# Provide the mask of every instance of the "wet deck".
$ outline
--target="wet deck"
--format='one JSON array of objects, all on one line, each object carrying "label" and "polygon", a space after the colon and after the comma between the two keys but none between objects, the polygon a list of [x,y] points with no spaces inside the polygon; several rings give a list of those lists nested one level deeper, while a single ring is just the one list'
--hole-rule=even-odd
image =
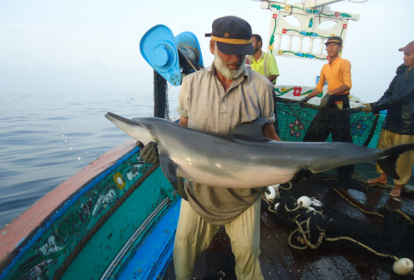
[{"label": "wet deck", "polygon": [[[290,247],[287,241],[290,231],[277,223],[275,219],[262,209],[261,218],[261,247],[260,260],[262,272],[266,279],[400,279],[401,277],[391,271],[392,261],[389,261],[390,269],[386,269],[368,260],[358,253],[343,249],[337,250],[326,248],[299,250]],[[216,276],[218,272],[225,271],[227,277],[222,279],[237,279],[234,275],[234,257],[231,250],[230,241],[223,226],[214,238],[209,248],[197,258],[193,279],[221,279]],[[407,214],[414,215],[414,194],[402,194],[398,201],[389,196],[390,188],[374,187],[372,192],[366,193],[350,189],[348,193],[366,210],[377,212],[378,208],[388,205],[393,208],[400,209]],[[303,195],[313,196],[322,201],[326,206],[341,209],[348,215],[374,225],[378,222],[377,218],[362,213],[337,195],[333,190],[315,193],[315,191],[309,188],[300,190]],[[361,164],[356,167],[357,174],[365,180],[376,177],[374,164]],[[172,261],[162,279],[175,279]],[[414,185],[413,177],[409,184]],[[402,278],[411,279],[413,277],[407,276]],[[388,184],[393,184],[391,179]]]}]

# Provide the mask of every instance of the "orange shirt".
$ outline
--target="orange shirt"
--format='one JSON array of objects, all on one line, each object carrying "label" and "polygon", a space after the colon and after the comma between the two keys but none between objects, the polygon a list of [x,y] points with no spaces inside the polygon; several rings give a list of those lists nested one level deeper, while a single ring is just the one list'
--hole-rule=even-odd
[{"label": "orange shirt", "polygon": [[[331,65],[328,63],[323,66],[320,74],[320,78],[316,88],[321,92],[326,80],[328,84],[328,91],[334,90],[345,84],[352,88],[351,71],[350,73],[351,65],[348,60],[337,57]],[[339,95],[349,95],[351,91],[345,91]]]}]

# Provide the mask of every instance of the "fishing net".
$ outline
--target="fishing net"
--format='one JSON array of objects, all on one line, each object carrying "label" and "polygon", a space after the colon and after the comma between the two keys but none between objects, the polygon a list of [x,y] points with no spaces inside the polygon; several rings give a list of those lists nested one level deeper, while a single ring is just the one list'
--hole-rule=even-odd
[{"label": "fishing net", "polygon": [[[326,141],[332,141],[332,134],[339,134],[335,136],[340,139],[346,138],[349,134],[354,144],[364,146],[368,145],[375,131],[378,120],[378,116],[373,114],[367,114],[362,112],[360,108],[350,109],[320,109],[320,107],[308,104],[302,104],[294,100],[285,99],[278,97],[274,97],[275,101],[275,107],[277,107],[277,119],[279,135],[283,141],[291,141],[302,142],[307,134],[307,142],[314,142],[325,141],[325,139],[320,140],[326,136]],[[310,135],[308,131],[312,123],[316,132]],[[346,122],[349,117],[349,124]]]},{"label": "fishing net", "polygon": [[168,120],[169,116],[168,93],[168,85],[165,79],[155,71],[154,72],[154,117],[167,118]]},{"label": "fishing net", "polygon": [[[394,261],[403,258],[414,259],[414,217],[408,215],[397,209],[383,207],[379,209],[379,213],[371,212],[351,196],[343,189],[352,189],[365,192],[371,191],[365,182],[353,179],[347,182],[339,182],[336,178],[326,174],[311,175],[308,171],[301,170],[291,183],[285,184],[276,189],[276,197],[272,200],[267,200],[263,194],[262,205],[279,224],[291,230],[288,242],[291,247],[302,250],[326,247],[336,249],[345,249],[354,251],[359,253],[369,261],[375,263],[391,273]],[[309,207],[305,207],[297,201],[301,196],[307,196],[311,198]],[[413,273],[410,273],[407,279],[412,279]]]}]

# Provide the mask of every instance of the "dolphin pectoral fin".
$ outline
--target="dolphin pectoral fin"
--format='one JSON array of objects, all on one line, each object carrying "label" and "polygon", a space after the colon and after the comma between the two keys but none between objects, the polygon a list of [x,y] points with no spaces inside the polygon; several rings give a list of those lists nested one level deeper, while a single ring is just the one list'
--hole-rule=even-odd
[{"label": "dolphin pectoral fin", "polygon": [[271,141],[263,135],[262,130],[263,125],[269,122],[269,120],[265,118],[261,117],[260,117],[255,120],[251,122],[246,123],[242,123],[229,133],[229,135],[239,138],[252,141]]},{"label": "dolphin pectoral fin", "polygon": [[184,200],[188,201],[188,198],[186,193],[184,189],[184,179],[182,177],[178,176],[177,177],[177,187],[176,191]]},{"label": "dolphin pectoral fin", "polygon": [[378,160],[377,162],[381,169],[388,175],[394,179],[398,180],[400,178],[395,169],[397,159],[399,158],[399,155],[393,155],[381,160]]},{"label": "dolphin pectoral fin", "polygon": [[183,178],[177,176],[177,166],[174,161],[172,161],[169,157],[162,153],[160,153],[160,163],[163,174],[164,174],[175,190],[183,199],[188,200],[187,196],[184,190],[184,187]]},{"label": "dolphin pectoral fin", "polygon": [[177,190],[177,167],[174,161],[173,161],[163,153],[160,153],[160,163],[163,174],[164,174],[170,183],[171,183],[175,190]]}]

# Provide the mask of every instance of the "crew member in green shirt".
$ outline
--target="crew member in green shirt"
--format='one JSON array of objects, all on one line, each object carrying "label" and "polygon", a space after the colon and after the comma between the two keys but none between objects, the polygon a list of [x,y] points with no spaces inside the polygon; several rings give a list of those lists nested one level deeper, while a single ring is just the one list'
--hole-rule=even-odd
[{"label": "crew member in green shirt", "polygon": [[275,57],[270,53],[266,53],[261,50],[262,46],[262,40],[261,36],[257,34],[253,34],[251,40],[256,53],[247,57],[250,61],[251,69],[263,75],[268,78],[271,83],[276,84],[276,80],[279,75],[279,71],[277,65]]}]

